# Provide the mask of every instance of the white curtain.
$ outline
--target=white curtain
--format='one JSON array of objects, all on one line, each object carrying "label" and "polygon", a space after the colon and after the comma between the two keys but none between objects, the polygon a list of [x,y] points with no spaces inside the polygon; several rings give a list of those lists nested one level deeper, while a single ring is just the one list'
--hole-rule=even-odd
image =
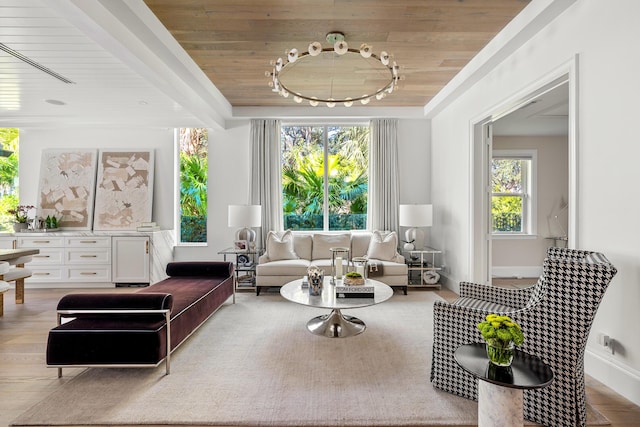
[{"label": "white curtain", "polygon": [[281,161],[280,148],[280,121],[271,119],[252,119],[251,124],[251,130],[250,134],[251,142],[251,172],[249,198],[249,204],[262,206],[262,228],[258,234],[257,245],[263,247],[267,233],[271,230],[283,230],[283,221],[281,205],[282,194],[281,185],[281,170],[280,165]]},{"label": "white curtain", "polygon": [[371,121],[371,138],[369,160],[369,187],[367,217],[368,228],[372,230],[385,230],[398,231],[399,186],[398,175],[397,128],[397,119],[377,119]]}]

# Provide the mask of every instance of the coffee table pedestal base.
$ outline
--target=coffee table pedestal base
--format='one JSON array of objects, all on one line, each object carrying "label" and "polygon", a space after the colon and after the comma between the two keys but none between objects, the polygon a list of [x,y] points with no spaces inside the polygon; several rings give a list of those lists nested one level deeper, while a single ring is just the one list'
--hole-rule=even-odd
[{"label": "coffee table pedestal base", "polygon": [[342,314],[339,309],[334,309],[328,314],[315,317],[308,321],[307,327],[310,332],[317,335],[333,338],[343,338],[357,335],[363,332],[366,328],[365,323],[361,320],[352,316]]},{"label": "coffee table pedestal base", "polygon": [[479,379],[478,384],[478,427],[508,427],[523,426],[523,389],[509,388],[487,382]]}]

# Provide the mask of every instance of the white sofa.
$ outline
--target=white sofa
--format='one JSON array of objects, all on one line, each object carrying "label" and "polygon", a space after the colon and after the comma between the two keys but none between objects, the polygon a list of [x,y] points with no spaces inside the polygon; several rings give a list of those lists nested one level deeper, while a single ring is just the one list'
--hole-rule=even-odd
[{"label": "white sofa", "polygon": [[[370,267],[378,266],[378,272],[370,272],[369,277],[382,282],[394,288],[401,288],[406,296],[408,281],[407,275],[408,269],[403,256],[397,252],[397,234],[393,232],[388,233],[375,231],[313,232],[272,232],[268,234],[265,245],[265,253],[259,257],[259,262],[256,268],[256,295],[260,294],[261,288],[279,287],[293,280],[301,278],[307,274],[307,268],[312,264],[324,270],[326,275],[332,275],[330,247],[350,247],[350,257],[369,257]],[[353,266],[345,258],[343,271],[351,270]]]}]

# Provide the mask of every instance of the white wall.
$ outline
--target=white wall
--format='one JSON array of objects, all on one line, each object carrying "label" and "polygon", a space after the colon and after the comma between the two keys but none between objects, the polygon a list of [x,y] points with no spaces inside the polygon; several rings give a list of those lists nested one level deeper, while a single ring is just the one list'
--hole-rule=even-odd
[{"label": "white wall", "polygon": [[[236,229],[227,227],[227,210],[229,204],[248,204],[250,153],[249,145],[250,125],[248,120],[229,122],[226,130],[209,130],[209,189],[208,244],[204,246],[182,246],[175,249],[175,260],[194,260],[223,259],[217,252],[232,245]],[[405,203],[426,203],[430,201],[430,148],[428,142],[429,122],[425,120],[399,119],[398,134],[398,155],[400,167],[400,202]]]},{"label": "white wall", "polygon": [[125,128],[111,127],[107,128],[66,127],[52,129],[30,128],[20,128],[20,135],[19,186],[21,203],[38,206],[38,189],[41,155],[43,149],[48,148],[121,148],[126,150],[137,149],[154,149],[155,157],[154,189],[153,200],[153,219],[164,229],[172,229],[174,220],[173,199],[175,193],[174,186],[174,142],[173,129],[145,128]]},{"label": "white wall", "polygon": [[[576,3],[447,107],[432,118],[432,201],[443,212],[433,228],[435,243],[445,250],[449,277],[452,281],[473,280],[470,246],[471,242],[471,124],[479,115],[500,104],[562,66],[578,54],[578,136],[577,166],[578,182],[577,207],[577,247],[600,251],[607,255],[618,271],[603,300],[595,320],[587,347],[586,368],[588,373],[640,405],[640,343],[635,326],[640,324],[640,258],[638,248],[640,224],[636,219],[640,201],[631,191],[640,180],[640,168],[636,167],[640,151],[635,124],[637,120],[637,95],[640,91],[640,55],[629,54],[640,34],[637,18],[640,14],[640,3],[636,0],[619,0],[608,2],[593,0],[581,0]],[[604,332],[616,340],[616,354],[608,354],[597,343],[597,335]]]},{"label": "white wall", "polygon": [[[155,148],[155,174],[153,218],[164,229],[172,229],[174,222],[174,201],[177,190],[174,185],[175,151],[173,129],[141,128],[120,128],[116,127],[102,128],[71,127],[46,129],[36,128],[20,128],[20,185],[21,203],[37,205],[40,157],[44,148]],[[209,130],[208,243],[181,246],[176,248],[174,255],[176,260],[204,260],[223,259],[217,252],[232,245],[236,229],[227,227],[227,209],[229,204],[244,204],[248,202],[249,173],[249,142],[250,126],[248,120],[228,121],[227,130]],[[398,153],[401,166],[400,187],[400,202],[405,203],[429,203],[430,191],[429,167],[430,163],[430,148],[426,141],[429,134],[429,125],[427,120],[404,119],[399,121],[398,132]]]}]

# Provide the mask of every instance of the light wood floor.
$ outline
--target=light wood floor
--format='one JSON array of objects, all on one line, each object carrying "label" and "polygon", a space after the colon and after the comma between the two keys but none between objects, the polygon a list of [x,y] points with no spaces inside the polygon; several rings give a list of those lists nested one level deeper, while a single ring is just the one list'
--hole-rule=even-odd
[{"label": "light wood floor", "polygon": [[[80,292],[76,289],[27,289],[25,293],[25,305],[15,305],[13,290],[4,294],[4,316],[0,318],[0,426],[6,426],[19,415],[36,403],[44,399],[51,393],[79,373],[81,369],[65,369],[63,378],[58,380],[56,369],[46,368],[45,363],[46,340],[48,331],[56,323],[55,307],[60,297],[68,292]],[[587,400],[610,420],[613,427],[632,426],[640,426],[640,408],[591,378],[587,377]],[[447,300],[456,296],[452,292],[444,290],[437,292]],[[131,288],[118,288],[109,291],[130,292],[136,290]],[[93,289],[81,292],[102,292],[106,291]]]}]

